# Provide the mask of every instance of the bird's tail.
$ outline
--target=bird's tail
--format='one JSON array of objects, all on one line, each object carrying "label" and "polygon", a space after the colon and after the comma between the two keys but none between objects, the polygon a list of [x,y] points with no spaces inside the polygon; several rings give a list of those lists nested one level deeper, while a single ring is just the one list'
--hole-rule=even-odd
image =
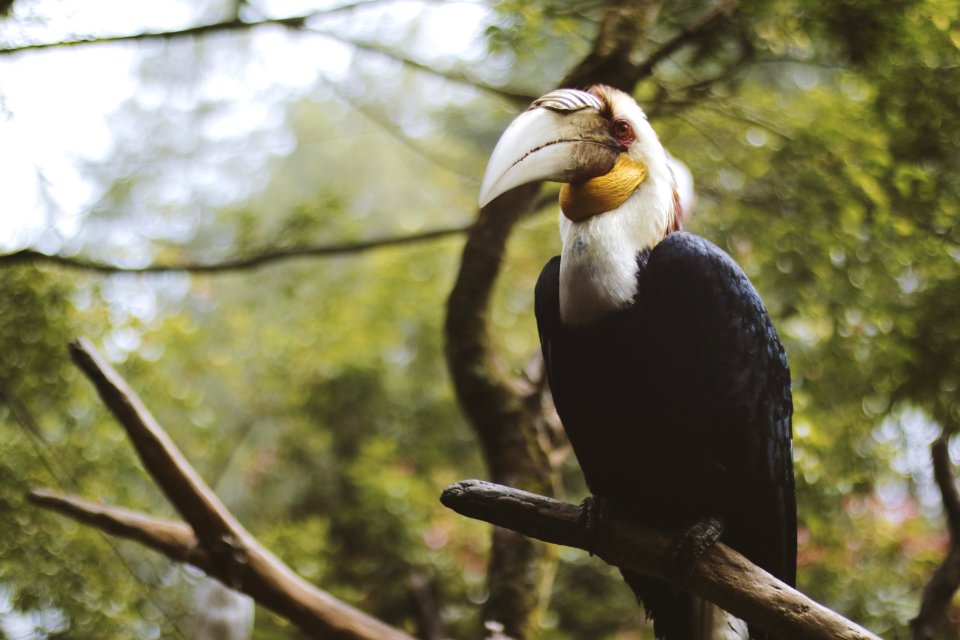
[{"label": "bird's tail", "polygon": [[693,637],[699,640],[750,640],[751,636],[748,626],[744,621],[737,618],[711,602],[698,598],[692,598],[694,608],[693,623],[695,628]]},{"label": "bird's tail", "polygon": [[[644,607],[648,618],[652,620],[657,640],[748,640],[752,637],[747,624],[711,603],[683,592],[655,578],[630,572],[622,572],[625,580]],[[754,634],[754,640],[759,640],[758,635]]]}]

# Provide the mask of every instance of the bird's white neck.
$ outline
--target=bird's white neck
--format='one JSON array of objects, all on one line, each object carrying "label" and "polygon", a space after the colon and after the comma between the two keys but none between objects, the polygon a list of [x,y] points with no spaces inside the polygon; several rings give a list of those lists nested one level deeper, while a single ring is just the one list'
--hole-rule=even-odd
[{"label": "bird's white neck", "polygon": [[637,293],[637,256],[640,251],[655,246],[668,232],[673,222],[673,202],[672,183],[653,180],[646,183],[616,209],[575,222],[560,214],[560,226],[562,245],[560,276],[560,312],[563,325],[579,327],[590,325],[607,315],[629,305]]}]

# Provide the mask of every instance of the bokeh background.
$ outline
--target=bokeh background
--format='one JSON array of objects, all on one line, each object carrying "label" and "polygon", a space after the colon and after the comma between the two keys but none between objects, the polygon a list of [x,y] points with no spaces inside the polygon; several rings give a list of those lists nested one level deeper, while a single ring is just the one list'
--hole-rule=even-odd
[{"label": "bokeh background", "polygon": [[[355,3],[289,0],[160,2],[16,0],[0,20],[0,382],[0,638],[193,638],[202,576],[130,543],[117,541],[26,503],[28,489],[46,487],[167,517],[175,516],[86,382],[71,365],[65,345],[79,334],[89,337],[130,382],[193,463],[250,531],[306,578],[348,602],[420,637],[474,638],[486,592],[489,528],[444,509],[436,498],[454,480],[487,475],[475,436],[459,409],[443,356],[443,321],[487,155],[504,126],[530,99],[553,88],[592,48],[609,3],[598,0],[368,0]],[[928,454],[932,441],[960,426],[960,7],[954,0],[743,0],[721,24],[664,59],[634,92],[666,145],[693,173],[698,201],[686,227],[724,247],[749,272],[786,344],[793,374],[800,531],[799,588],[886,638],[906,638],[924,586],[950,542]],[[582,552],[562,548],[537,627],[545,640],[653,637],[616,571]],[[549,198],[512,233],[489,319],[493,344],[511,370],[523,371],[538,350],[531,295],[541,265],[559,250],[555,204]],[[651,23],[633,55],[642,60],[715,4],[700,0],[652,3]],[[258,608],[254,638],[302,638],[289,622]],[[571,455],[560,466],[565,498],[578,501],[586,492]],[[302,254],[233,269],[197,269],[237,258]],[[960,632],[960,604],[955,599],[946,639]],[[65,41],[139,35],[131,39],[65,46]],[[302,249],[343,246],[341,255],[311,255]],[[217,24],[189,35],[141,36]],[[359,249],[353,243],[387,238],[398,243]]]}]

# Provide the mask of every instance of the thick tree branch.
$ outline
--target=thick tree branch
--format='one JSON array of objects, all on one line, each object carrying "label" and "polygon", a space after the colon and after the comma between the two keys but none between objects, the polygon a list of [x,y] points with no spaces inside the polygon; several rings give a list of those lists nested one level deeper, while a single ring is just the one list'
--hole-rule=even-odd
[{"label": "thick tree branch", "polygon": [[[483,520],[547,542],[584,549],[598,556],[610,564],[666,580],[667,558],[673,543],[672,536],[635,525],[611,512],[602,519],[588,538],[581,513],[578,506],[511,488],[477,480],[468,480],[453,484],[444,491],[440,501],[462,515]],[[722,544],[717,544],[703,553],[687,590],[717,604],[733,614],[772,633],[782,640],[880,640],[877,636],[805,596],[754,565],[737,552]]]},{"label": "thick tree branch", "polygon": [[249,536],[194,470],[137,396],[113,368],[103,360],[88,341],[81,339],[70,345],[71,356],[76,364],[94,384],[102,400],[125,429],[140,458],[148,471],[171,503],[192,528],[204,545],[233,544],[236,537]]},{"label": "thick tree branch", "polygon": [[202,273],[217,273],[250,270],[298,258],[319,258],[354,254],[381,248],[399,246],[435,240],[467,233],[473,226],[469,224],[431,230],[410,234],[339,244],[296,247],[268,250],[248,256],[229,258],[215,262],[186,262],[178,264],[161,263],[138,267],[127,267],[85,258],[48,254],[32,249],[25,249],[12,253],[0,255],[0,267],[24,263],[46,263],[81,271],[87,271],[105,274],[148,274],[178,272]]},{"label": "thick tree branch", "polygon": [[948,447],[950,434],[945,430],[931,447],[934,478],[940,490],[950,538],[950,545],[946,556],[934,573],[924,589],[920,610],[916,618],[911,621],[912,637],[916,640],[931,640],[936,637],[937,632],[946,620],[951,601],[960,586],[960,495],[952,469]]},{"label": "thick tree branch", "polygon": [[361,612],[309,584],[274,556],[238,523],[177,449],[172,441],[118,374],[83,340],[71,345],[71,353],[76,363],[94,384],[108,408],[124,427],[146,469],[188,524],[165,521],[122,509],[98,505],[75,498],[34,490],[30,500],[111,534],[132,539],[161,552],[174,560],[194,564],[225,584],[251,596],[259,603],[291,621],[313,637],[337,640],[413,640],[411,636]]},{"label": "thick tree branch", "polygon": [[[536,203],[540,185],[528,185],[505,194],[483,209],[468,237],[456,282],[447,302],[445,353],[459,402],[477,435],[491,476],[496,481],[524,487],[542,493],[552,493],[555,480],[548,453],[541,447],[536,429],[539,412],[539,395],[532,385],[510,374],[492,347],[489,326],[490,302],[508,237],[513,227]],[[550,554],[545,546],[506,530],[494,530],[488,580],[490,596],[484,607],[484,621],[502,625],[509,638],[528,638],[535,634],[537,604],[548,572],[543,570]]]}]

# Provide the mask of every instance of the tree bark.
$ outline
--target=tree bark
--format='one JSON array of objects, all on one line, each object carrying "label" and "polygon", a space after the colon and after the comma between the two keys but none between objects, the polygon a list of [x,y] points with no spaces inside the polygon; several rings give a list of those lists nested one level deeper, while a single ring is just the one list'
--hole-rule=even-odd
[{"label": "tree bark", "polygon": [[[667,560],[675,540],[670,535],[635,525],[614,512],[608,512],[587,532],[580,507],[515,489],[477,480],[468,480],[453,484],[444,491],[441,500],[445,505],[466,516],[480,519],[547,542],[584,549],[613,565],[668,581]],[[709,548],[700,559],[688,585],[682,586],[685,590],[711,601],[733,614],[785,640],[880,640],[877,636],[810,599],[753,564],[743,556],[720,542]]]},{"label": "tree bark", "polygon": [[949,608],[954,595],[960,587],[960,491],[957,487],[953,472],[948,449],[950,433],[945,430],[931,447],[934,477],[940,490],[950,537],[950,544],[945,558],[935,571],[924,589],[919,615],[910,622],[913,640],[932,640],[946,621]]},{"label": "tree bark", "polygon": [[[554,475],[548,454],[540,445],[537,428],[539,416],[539,390],[508,374],[491,345],[489,326],[490,300],[509,234],[517,222],[534,204],[539,187],[530,186],[513,191],[482,209],[465,245],[459,275],[447,303],[445,352],[459,402],[477,434],[489,472],[494,480],[550,495],[554,492]],[[483,610],[483,628],[496,629],[515,639],[535,636],[538,606],[552,560],[548,547],[507,530],[494,530],[488,574],[489,595]]]}]

